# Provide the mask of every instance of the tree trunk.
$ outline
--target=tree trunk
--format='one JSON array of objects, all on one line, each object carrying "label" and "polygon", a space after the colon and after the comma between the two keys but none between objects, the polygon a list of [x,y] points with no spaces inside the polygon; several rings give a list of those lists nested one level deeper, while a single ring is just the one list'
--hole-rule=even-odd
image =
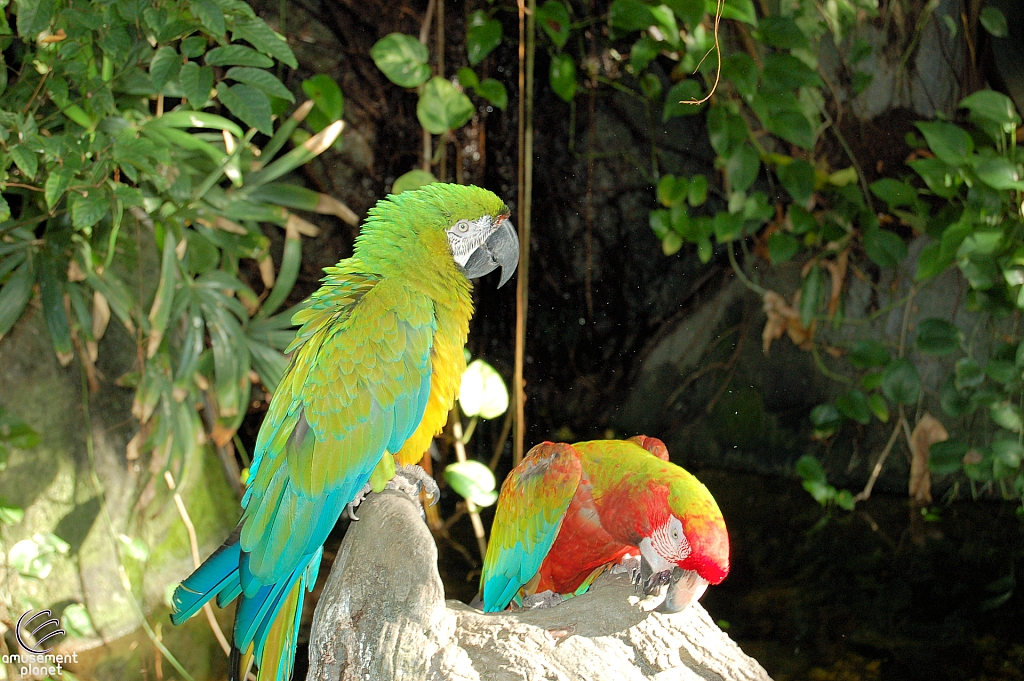
[{"label": "tree trunk", "polygon": [[622,680],[659,679],[757,680],[770,679],[762,667],[739,649],[715,624],[699,603],[680,614],[664,615],[644,610],[626,574],[599,577],[588,593],[550,608],[487,615],[456,601],[446,601],[438,571],[436,546],[413,501],[403,493],[389,490],[370,496],[359,508],[360,521],[351,524],[315,612],[311,636],[308,681],[418,679],[499,680],[508,679],[565,679]]}]

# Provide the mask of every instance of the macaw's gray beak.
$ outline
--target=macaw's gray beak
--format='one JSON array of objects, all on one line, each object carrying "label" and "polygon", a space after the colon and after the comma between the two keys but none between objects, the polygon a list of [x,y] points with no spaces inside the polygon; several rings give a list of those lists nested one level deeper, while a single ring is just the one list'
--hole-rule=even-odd
[{"label": "macaw's gray beak", "polygon": [[656,612],[667,613],[675,613],[683,611],[700,598],[708,587],[709,583],[694,571],[674,567],[669,578],[669,584],[664,601],[656,608]]},{"label": "macaw's gray beak", "polygon": [[487,236],[483,243],[472,252],[462,269],[465,276],[471,280],[485,275],[500,266],[502,270],[501,278],[498,287],[502,286],[510,279],[518,264],[519,256],[519,241],[515,230],[507,219],[502,219],[491,234]]},{"label": "macaw's gray beak", "polygon": [[655,572],[645,556],[641,555],[641,560],[638,587],[648,596],[656,593],[659,589],[670,581],[671,572],[667,570],[659,572]]}]

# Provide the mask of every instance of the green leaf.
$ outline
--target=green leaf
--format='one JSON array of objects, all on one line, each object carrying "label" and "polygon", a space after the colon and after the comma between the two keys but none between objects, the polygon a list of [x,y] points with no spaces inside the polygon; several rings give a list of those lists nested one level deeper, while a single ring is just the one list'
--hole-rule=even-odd
[{"label": "green leaf", "polygon": [[813,129],[809,120],[802,113],[789,111],[782,111],[770,118],[766,126],[770,132],[791,143],[808,150],[813,148],[815,138]]},{"label": "green leaf", "polygon": [[662,238],[662,248],[664,256],[670,256],[675,254],[681,249],[683,242],[682,236],[677,231],[670,231]]},{"label": "green leaf", "polygon": [[705,4],[704,0],[665,0],[665,4],[669,6],[678,18],[687,25],[692,28],[699,24],[703,18],[705,13]]},{"label": "green leaf", "polygon": [[232,114],[249,126],[257,128],[261,132],[269,136],[273,134],[272,116],[270,102],[266,94],[254,88],[244,84],[237,84],[229,87],[223,82],[217,84],[218,99],[225,105]]},{"label": "green leaf", "polygon": [[800,242],[790,233],[783,231],[776,231],[769,236],[767,243],[770,260],[773,265],[781,264],[790,260],[800,251]]},{"label": "green leaf", "polygon": [[306,122],[314,132],[319,132],[335,121],[342,117],[344,102],[342,92],[336,81],[327,74],[318,74],[303,81],[302,86],[303,91],[315,104],[314,109],[307,115]]},{"label": "green leaf", "polygon": [[1024,447],[1015,440],[1005,439],[997,439],[992,442],[991,448],[994,459],[999,462],[1005,467],[1014,469],[1019,468],[1024,458]]},{"label": "green leaf", "polygon": [[890,210],[898,207],[909,206],[913,205],[917,197],[916,191],[908,183],[889,178],[883,178],[872,183],[869,188],[874,195],[886,202]]},{"label": "green leaf", "polygon": [[[725,0],[722,6],[722,18],[740,21],[755,26],[759,25],[752,0]],[[705,0],[705,13],[709,14],[712,18],[715,16],[718,4],[718,0]]]},{"label": "green leaf", "polygon": [[818,310],[822,294],[822,279],[820,266],[812,266],[803,281],[801,288],[800,310],[801,322],[805,328],[809,327]]},{"label": "green leaf", "polygon": [[706,106],[706,102],[701,104],[693,104],[692,102],[698,101],[703,98],[704,94],[699,83],[693,79],[686,79],[672,86],[668,91],[665,97],[662,120],[666,121],[676,116],[692,116],[703,110]]},{"label": "green leaf", "polygon": [[179,48],[182,55],[188,58],[195,58],[205,53],[207,44],[207,38],[202,35],[197,36],[191,36],[181,41]]},{"label": "green leaf", "polygon": [[772,89],[787,90],[806,86],[815,87],[822,87],[823,83],[817,73],[795,56],[784,52],[775,52],[766,58],[762,74],[764,84]]},{"label": "green leaf", "polygon": [[73,227],[78,230],[95,225],[107,212],[111,206],[111,199],[101,190],[94,189],[88,192],[88,196],[83,196],[75,193],[70,202],[70,209]]},{"label": "green leaf", "polygon": [[735,240],[741,237],[743,233],[744,219],[742,214],[731,214],[725,211],[720,211],[715,216],[713,220],[713,232],[718,242],[723,243],[727,243]]},{"label": "green leaf", "polygon": [[411,88],[426,82],[430,75],[430,69],[427,63],[429,56],[427,48],[414,37],[400,33],[391,33],[374,44],[370,51],[371,56],[377,66],[389,80],[402,87]]},{"label": "green leaf", "polygon": [[508,391],[503,380],[500,375],[492,366],[478,358],[469,364],[462,376],[459,395],[459,403],[464,414],[468,417],[478,416],[485,419],[492,419],[505,413],[508,407],[509,399]]},{"label": "green leaf", "polygon": [[447,79],[437,76],[428,81],[419,99],[417,107],[417,116],[422,126],[432,134],[442,134],[452,129],[458,128],[467,123],[475,111],[472,103],[466,95],[458,91]]},{"label": "green leaf", "polygon": [[733,83],[739,93],[745,97],[753,97],[757,90],[757,85],[759,74],[756,64],[750,56],[742,52],[736,52],[723,59],[722,68],[722,78]]},{"label": "green leaf", "polygon": [[887,230],[883,230],[874,225],[864,228],[863,237],[863,243],[865,251],[870,259],[883,268],[894,268],[907,257],[907,247],[904,241],[896,234]]},{"label": "green leaf", "polygon": [[906,405],[916,403],[920,394],[920,379],[916,368],[912,362],[905,358],[898,358],[891,361],[884,369],[882,375],[882,391],[886,398],[895,403]]},{"label": "green leaf", "polygon": [[671,224],[670,211],[661,209],[651,211],[648,215],[649,224],[656,237],[660,240],[664,240],[667,235],[672,231]]},{"label": "green leaf", "polygon": [[261,18],[248,18],[242,19],[236,18],[232,27],[233,41],[243,38],[259,51],[284,63],[294,69],[298,68],[298,63],[291,49],[284,38],[275,32]]},{"label": "green leaf", "polygon": [[984,183],[997,190],[1004,190],[1011,189],[1024,190],[1024,185],[1018,165],[1004,158],[999,157],[980,161],[975,167],[975,172]]},{"label": "green leaf", "polygon": [[969,449],[967,444],[958,440],[949,439],[944,441],[934,443],[929,447],[928,458],[929,469],[932,473],[938,475],[945,475],[959,472],[963,464],[963,459]]},{"label": "green leaf", "polygon": [[962,182],[962,177],[957,169],[938,159],[928,158],[911,161],[907,164],[923,179],[930,190],[937,196],[941,198],[950,198],[956,195]]},{"label": "green leaf", "polygon": [[657,41],[647,35],[643,35],[633,44],[630,54],[630,64],[636,73],[643,71],[649,64],[661,52],[661,47]]},{"label": "green leaf", "polygon": [[689,189],[689,180],[685,177],[678,177],[670,174],[662,177],[656,188],[656,195],[659,202],[666,207],[671,207],[675,204],[685,202]]},{"label": "green leaf", "polygon": [[549,0],[536,10],[536,21],[556,46],[559,50],[564,46],[569,36],[570,28],[570,19],[568,11],[564,3],[557,0]]},{"label": "green leaf", "polygon": [[460,84],[464,88],[476,88],[479,84],[479,79],[476,73],[471,69],[467,67],[461,67],[457,73],[457,78]]},{"label": "green leaf", "polygon": [[773,16],[762,17],[755,35],[763,42],[774,47],[784,49],[808,49],[810,45],[808,39],[798,25],[791,17]]},{"label": "green leaf", "polygon": [[225,73],[225,78],[233,80],[253,87],[270,96],[281,98],[294,103],[295,99],[293,95],[276,76],[265,70],[251,67],[232,67]]},{"label": "green leaf", "polygon": [[181,58],[175,49],[171,47],[165,46],[158,49],[155,53],[150,63],[150,77],[154,86],[158,90],[162,89],[165,84],[176,77],[182,65]]},{"label": "green leaf", "polygon": [[502,26],[500,22],[494,19],[489,19],[483,10],[477,10],[470,16],[468,28],[466,34],[466,45],[469,64],[473,67],[480,62],[502,42]]},{"label": "green leaf", "polygon": [[54,14],[55,4],[54,0],[16,0],[15,5],[17,9],[17,30],[19,35],[33,42],[35,41],[39,33],[49,26]]},{"label": "green leaf", "polygon": [[982,9],[978,18],[984,29],[994,37],[999,38],[1005,38],[1008,34],[1008,24],[1005,16],[998,8],[991,6],[987,6]]},{"label": "green leaf", "polygon": [[690,206],[696,207],[704,204],[707,200],[708,186],[707,178],[703,175],[699,174],[693,176],[690,180],[687,200]]},{"label": "green leaf", "polygon": [[21,144],[9,148],[10,157],[25,176],[30,179],[34,179],[38,169],[39,155],[22,145]]},{"label": "green leaf", "polygon": [[193,13],[210,32],[214,36],[219,38],[225,35],[226,30],[224,13],[214,0],[192,0],[190,6]]},{"label": "green leaf", "polygon": [[611,27],[628,32],[646,29],[655,23],[654,18],[650,10],[649,6],[637,0],[614,0],[609,9],[608,19]]},{"label": "green leaf", "polygon": [[[817,481],[824,482],[826,478],[825,472],[819,461],[814,457],[810,455],[804,455],[795,463],[795,471],[800,478],[805,481]],[[834,421],[839,421],[837,412],[834,419],[830,412],[829,420]],[[819,405],[815,410],[825,407],[830,405]],[[834,407],[831,412],[835,412]],[[812,416],[812,422],[815,417]]]},{"label": "green leaf", "polygon": [[507,107],[508,101],[508,96],[505,86],[500,82],[492,78],[486,78],[477,85],[475,89],[477,94],[484,98],[497,108],[503,110]]},{"label": "green leaf", "polygon": [[675,48],[680,46],[680,32],[673,11],[666,5],[663,4],[655,6],[649,6],[651,13],[660,32],[668,44]]},{"label": "green leaf", "polygon": [[919,122],[915,125],[922,133],[930,148],[940,160],[954,166],[961,166],[966,164],[974,149],[973,141],[968,133],[956,125],[943,121],[934,121],[930,122]]},{"label": "green leaf", "polygon": [[61,628],[65,630],[69,636],[82,638],[95,637],[97,633],[85,605],[81,603],[70,603],[64,610],[61,616]]},{"label": "green leaf", "polygon": [[552,57],[549,72],[549,81],[552,88],[559,97],[568,102],[572,100],[577,90],[576,69],[574,61],[569,55],[560,54]]},{"label": "green leaf", "polygon": [[761,164],[757,153],[750,144],[744,144],[726,161],[725,172],[732,192],[742,192],[747,190],[757,178]]},{"label": "green leaf", "polygon": [[[40,299],[44,316],[50,335],[54,350],[59,358],[63,357],[70,358],[73,349],[69,323],[64,301],[66,278],[66,270],[57,263],[53,257],[45,257],[40,274]],[[61,359],[61,364],[66,364],[66,359]]]},{"label": "green leaf", "polygon": [[985,379],[985,375],[982,369],[978,363],[970,357],[962,357],[955,362],[955,385],[958,390],[962,390],[975,388],[981,385]]},{"label": "green leaf", "polygon": [[412,190],[438,181],[436,177],[430,172],[419,169],[413,169],[396,179],[392,187],[391,193],[396,195],[406,191]]},{"label": "green leaf", "polygon": [[68,186],[69,180],[68,172],[55,169],[51,171],[44,186],[44,198],[49,209],[52,210],[63,196]]},{"label": "green leaf", "polygon": [[206,66],[200,67],[196,62],[187,62],[181,68],[179,74],[179,83],[185,96],[192,108],[198,110],[203,108],[210,96],[214,78],[212,68]]},{"label": "green leaf", "polygon": [[13,525],[21,522],[24,517],[24,510],[19,507],[6,505],[6,500],[1,498],[0,501],[5,502],[0,505],[0,524],[9,525]]},{"label": "green leaf", "polygon": [[790,164],[778,166],[776,171],[780,181],[795,202],[802,205],[807,204],[813,194],[815,183],[815,168],[808,162],[801,159],[794,159]]},{"label": "green leaf", "polygon": [[272,59],[251,48],[241,45],[234,44],[215,48],[206,53],[204,60],[207,65],[214,66],[245,66],[263,68],[273,67],[274,63]]},{"label": "green leaf", "polygon": [[712,147],[719,156],[730,157],[748,137],[748,131],[745,123],[742,118],[732,112],[724,106],[711,106],[708,112],[707,121],[708,133]]},{"label": "green leaf", "polygon": [[863,425],[867,425],[870,421],[871,413],[866,396],[859,389],[853,389],[836,399],[836,407],[846,417]]},{"label": "green leaf", "polygon": [[242,138],[244,134],[241,128],[235,123],[227,118],[212,113],[199,111],[178,110],[167,113],[160,117],[151,120],[145,125],[150,126],[166,126],[174,128],[205,128],[228,131],[237,138]]},{"label": "green leaf", "polygon": [[933,242],[926,245],[922,250],[918,258],[916,272],[914,277],[915,281],[922,281],[932,277],[944,271],[953,262],[954,258],[952,254],[947,255],[943,253],[942,244],[938,242]]},{"label": "green leaf", "polygon": [[478,506],[485,507],[491,505],[497,500],[496,481],[493,474],[487,466],[478,461],[471,459],[451,464],[445,468],[444,477],[452,489],[469,501]]},{"label": "green leaf", "polygon": [[883,396],[877,393],[873,393],[868,398],[868,405],[872,413],[883,423],[887,423],[889,419],[889,412],[888,405]]},{"label": "green leaf", "polygon": [[32,286],[35,280],[32,270],[30,261],[26,260],[9,278],[5,284],[0,288],[0,339],[6,334],[20,317],[32,294]]},{"label": "green leaf", "polygon": [[0,222],[4,222],[10,219],[11,215],[10,207],[6,199],[0,194]]},{"label": "green leaf", "polygon": [[652,101],[659,99],[662,92],[662,86],[661,79],[653,73],[647,72],[642,75],[640,79],[640,89],[643,96]]},{"label": "green leaf", "polygon": [[1008,402],[994,404],[990,409],[990,415],[994,423],[1010,432],[1021,433],[1023,423],[1020,410],[1015,404]]},{"label": "green leaf", "polygon": [[890,360],[889,350],[881,343],[873,340],[862,340],[856,342],[850,350],[849,359],[852,365],[859,369],[866,369],[885,366]]},{"label": "green leaf", "polygon": [[1004,94],[991,90],[981,90],[970,95],[962,100],[958,106],[970,110],[972,120],[982,119],[996,124],[1002,128],[1004,132],[1012,132],[1015,127],[1021,123],[1021,119],[1016,110],[1013,101]]},{"label": "green leaf", "polygon": [[927,354],[940,355],[946,355],[959,350],[963,335],[959,328],[944,320],[936,318],[930,318],[918,323],[916,345],[919,351]]}]

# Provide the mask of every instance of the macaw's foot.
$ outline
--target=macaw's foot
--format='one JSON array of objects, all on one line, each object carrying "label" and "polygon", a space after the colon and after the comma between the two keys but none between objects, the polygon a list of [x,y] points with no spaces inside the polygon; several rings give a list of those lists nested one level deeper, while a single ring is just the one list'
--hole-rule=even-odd
[{"label": "macaw's foot", "polygon": [[640,570],[640,556],[636,555],[626,554],[619,563],[611,566],[609,570],[609,574],[620,574],[627,573],[631,575]]},{"label": "macaw's foot", "polygon": [[346,513],[352,521],[358,521],[359,519],[355,514],[355,510],[371,491],[371,485],[367,483],[346,507]]},{"label": "macaw's foot", "polygon": [[526,596],[522,599],[522,606],[524,609],[545,608],[553,607],[561,603],[565,600],[561,595],[550,590],[546,590],[532,595]]},{"label": "macaw's foot", "polygon": [[404,491],[414,498],[418,498],[421,490],[425,492],[432,505],[437,503],[440,497],[438,485],[434,479],[421,466],[413,464],[397,467],[395,477],[385,487]]}]

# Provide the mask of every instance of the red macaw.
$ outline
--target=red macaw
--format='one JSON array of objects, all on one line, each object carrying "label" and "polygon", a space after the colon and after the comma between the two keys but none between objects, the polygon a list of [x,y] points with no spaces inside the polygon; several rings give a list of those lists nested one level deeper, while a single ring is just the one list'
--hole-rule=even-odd
[{"label": "red macaw", "polygon": [[582,594],[603,570],[631,553],[640,552],[640,581],[648,594],[664,583],[670,584],[661,612],[680,612],[700,597],[709,584],[719,584],[729,573],[729,539],[722,514],[708,489],[687,471],[669,462],[666,446],[657,439],[640,435],[628,441],[592,441],[571,445],[546,442],[534,447],[503,483],[481,577],[483,607],[488,613],[503,610],[512,600],[547,591],[565,595]]}]

